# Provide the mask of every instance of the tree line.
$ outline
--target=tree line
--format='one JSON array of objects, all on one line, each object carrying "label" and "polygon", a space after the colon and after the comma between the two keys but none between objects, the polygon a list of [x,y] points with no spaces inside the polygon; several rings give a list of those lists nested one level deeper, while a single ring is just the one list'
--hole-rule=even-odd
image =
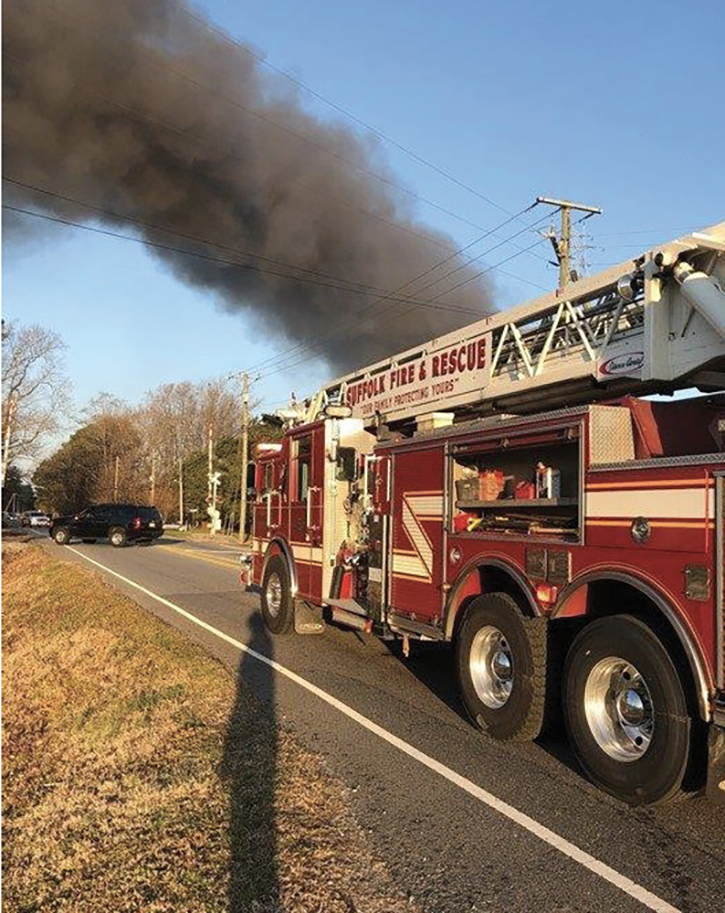
[{"label": "tree line", "polygon": [[[105,394],[92,401],[87,421],[53,454],[39,464],[33,475],[39,506],[62,514],[72,512],[89,503],[117,501],[156,505],[167,518],[187,522],[207,519],[208,494],[209,438],[211,434],[213,471],[222,473],[217,506],[221,509],[223,525],[238,527],[242,486],[241,424],[240,398],[227,380],[218,380],[208,383],[184,382],[164,385],[148,394],[140,406],[130,407]],[[258,419],[250,422],[250,441],[277,439],[278,429]]]},{"label": "tree line", "polygon": [[[56,514],[72,513],[89,504],[115,501],[154,505],[169,519],[185,522],[207,520],[209,438],[211,434],[213,471],[222,473],[217,507],[221,509],[223,526],[238,526],[242,485],[242,403],[237,383],[227,377],[205,382],[182,382],[163,385],[147,393],[140,405],[131,406],[105,392],[92,400],[73,434],[54,453],[38,462],[31,478],[37,504],[27,504],[29,493],[27,485],[22,489],[23,508],[36,506]],[[3,507],[10,491],[24,485],[17,461],[38,458],[39,448],[57,428],[67,401],[67,383],[62,364],[62,340],[40,327],[23,328],[13,324],[3,327]],[[252,418],[249,427],[250,454],[258,440],[277,440],[280,430],[258,418]]]}]

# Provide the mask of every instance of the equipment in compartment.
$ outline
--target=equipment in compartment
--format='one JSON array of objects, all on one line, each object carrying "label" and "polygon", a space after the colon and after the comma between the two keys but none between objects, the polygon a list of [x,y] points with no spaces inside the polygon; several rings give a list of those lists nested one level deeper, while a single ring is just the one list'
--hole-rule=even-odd
[{"label": "equipment in compartment", "polygon": [[467,450],[453,455],[452,477],[456,495],[451,527],[454,534],[489,533],[574,539],[579,533],[579,443],[575,439],[566,442],[556,441],[539,445],[478,453]]},{"label": "equipment in compartment", "polygon": [[559,498],[561,493],[561,475],[560,470],[545,466],[543,463],[539,462],[536,467],[536,481],[535,486],[536,498]]},{"label": "equipment in compartment", "polygon": [[505,484],[505,477],[503,472],[498,469],[483,469],[479,471],[479,499],[483,501],[498,499],[504,490]]}]

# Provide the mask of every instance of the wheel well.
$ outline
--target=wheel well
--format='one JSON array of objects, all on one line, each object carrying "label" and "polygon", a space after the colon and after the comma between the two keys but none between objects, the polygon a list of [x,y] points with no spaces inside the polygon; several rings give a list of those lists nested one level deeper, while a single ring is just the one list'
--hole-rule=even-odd
[{"label": "wheel well", "polygon": [[287,542],[283,539],[278,538],[271,540],[264,556],[260,581],[263,576],[268,562],[272,556],[279,555],[286,562],[289,576],[292,595],[296,595],[298,588],[297,570],[292,551]]},{"label": "wheel well", "polygon": [[670,620],[653,598],[636,586],[625,581],[608,579],[590,582],[587,588],[586,608],[588,612],[577,629],[591,620],[619,614],[627,614],[636,617],[648,626],[662,642],[671,658],[685,691],[689,711],[695,718],[702,715],[703,710],[698,699],[699,689],[692,663],[678,633]]},{"label": "wheel well", "polygon": [[506,567],[490,564],[474,567],[466,574],[462,576],[452,590],[452,596],[447,609],[446,634],[451,641],[456,638],[460,626],[470,605],[478,596],[498,592],[507,594],[515,601],[524,616],[533,618],[535,613],[529,596],[522,585]]}]

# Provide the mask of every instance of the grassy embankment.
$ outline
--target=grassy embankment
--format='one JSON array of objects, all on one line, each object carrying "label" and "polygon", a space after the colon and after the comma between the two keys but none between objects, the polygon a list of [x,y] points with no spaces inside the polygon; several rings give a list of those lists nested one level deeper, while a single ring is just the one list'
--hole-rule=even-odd
[{"label": "grassy embankment", "polygon": [[36,544],[12,544],[3,549],[3,692],[4,704],[3,747],[3,909],[7,911],[151,911],[255,911],[314,911],[320,913],[411,910],[371,851],[350,813],[343,788],[325,772],[323,763],[276,726],[268,706],[258,703],[224,668],[174,630],[150,616],[89,571],[48,555]]}]

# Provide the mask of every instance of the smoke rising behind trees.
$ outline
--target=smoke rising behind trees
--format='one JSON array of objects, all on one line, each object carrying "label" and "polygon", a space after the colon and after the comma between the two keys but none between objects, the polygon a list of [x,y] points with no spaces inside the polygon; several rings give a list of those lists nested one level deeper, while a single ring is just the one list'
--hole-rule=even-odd
[{"label": "smoke rising behind trees", "polygon": [[[472,321],[474,314],[416,307],[346,290],[351,284],[394,291],[451,253],[452,239],[417,223],[406,195],[373,173],[392,179],[376,139],[309,114],[289,81],[269,74],[254,56],[207,27],[194,11],[171,0],[124,0],[104,4],[94,0],[9,0],[4,6],[4,177],[84,203],[83,205],[5,183],[7,201],[73,220],[98,222],[155,243],[227,261],[223,263],[158,248],[152,252],[182,281],[210,292],[225,309],[246,314],[262,332],[297,345],[326,335],[345,317],[345,344],[329,343],[321,354],[333,368],[351,368]],[[477,280],[443,298],[444,303],[482,313],[489,308],[486,288]],[[400,294],[426,299],[443,291],[444,282],[416,296],[415,291],[440,272]],[[10,214],[5,231],[27,230],[28,217]],[[473,274],[469,268],[456,273],[456,283]],[[444,273],[460,264],[449,262]]]}]

